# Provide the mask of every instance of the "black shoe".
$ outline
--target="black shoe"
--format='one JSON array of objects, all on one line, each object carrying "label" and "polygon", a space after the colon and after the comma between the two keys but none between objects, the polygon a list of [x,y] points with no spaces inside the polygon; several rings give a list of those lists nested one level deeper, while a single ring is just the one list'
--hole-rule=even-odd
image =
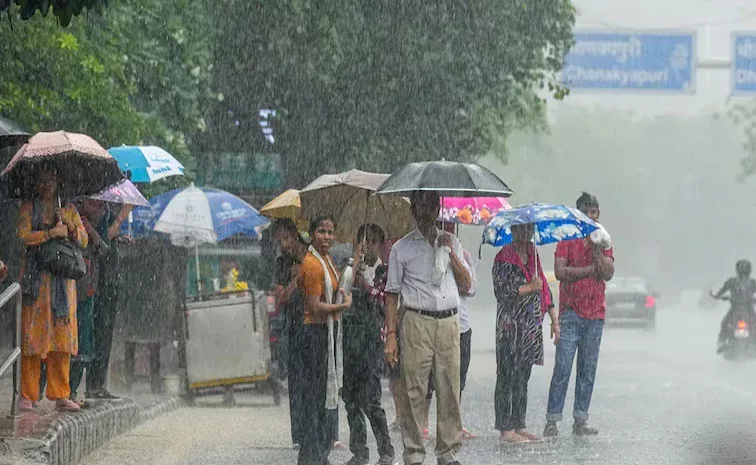
[{"label": "black shoe", "polygon": [[547,422],[547,423],[544,429],[543,436],[546,437],[554,437],[558,436],[558,428],[556,422]]},{"label": "black shoe", "polygon": [[346,465],[368,465],[369,463],[369,458],[367,457],[363,457],[354,455],[347,463],[346,461]]},{"label": "black shoe", "polygon": [[580,436],[592,436],[600,434],[597,429],[589,427],[586,422],[582,421],[576,421],[573,426],[573,435]]},{"label": "black shoe", "polygon": [[96,391],[88,392],[84,395],[89,399],[102,400],[120,400],[121,398],[111,393],[104,388]]},{"label": "black shoe", "polygon": [[388,456],[383,456],[379,458],[379,459],[376,463],[376,465],[396,465],[395,457],[392,455],[386,455]]}]

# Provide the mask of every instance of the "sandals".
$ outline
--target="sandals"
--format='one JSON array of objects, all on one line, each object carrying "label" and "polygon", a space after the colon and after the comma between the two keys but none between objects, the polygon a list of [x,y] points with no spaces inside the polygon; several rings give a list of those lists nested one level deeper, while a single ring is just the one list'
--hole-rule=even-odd
[{"label": "sandals", "polygon": [[65,399],[60,399],[56,400],[56,410],[60,412],[78,412],[81,408],[78,403],[74,402],[67,398],[63,398]]},{"label": "sandals", "polygon": [[462,435],[463,439],[467,440],[476,438],[476,435],[465,428],[463,428],[462,431]]},{"label": "sandals", "polygon": [[35,412],[36,410],[33,403],[30,400],[23,398],[19,400],[19,410],[22,412]]}]

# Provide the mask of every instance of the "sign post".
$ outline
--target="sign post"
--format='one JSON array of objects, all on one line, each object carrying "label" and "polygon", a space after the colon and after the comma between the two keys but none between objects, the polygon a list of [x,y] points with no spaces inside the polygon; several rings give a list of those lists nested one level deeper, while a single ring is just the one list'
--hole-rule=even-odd
[{"label": "sign post", "polygon": [[562,82],[574,91],[615,91],[670,93],[693,93],[695,89],[696,61],[696,36],[694,32],[678,32],[674,31],[646,32],[635,31],[621,32],[579,32],[575,32],[575,43],[566,58],[562,74]]},{"label": "sign post", "polygon": [[732,37],[731,84],[731,90],[732,94],[751,94],[756,93],[756,32],[733,32]]}]

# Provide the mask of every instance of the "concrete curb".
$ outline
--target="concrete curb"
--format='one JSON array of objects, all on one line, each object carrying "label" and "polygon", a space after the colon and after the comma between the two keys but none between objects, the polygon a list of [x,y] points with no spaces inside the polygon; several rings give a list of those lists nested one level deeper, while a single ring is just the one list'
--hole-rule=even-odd
[{"label": "concrete curb", "polygon": [[40,465],[75,465],[86,456],[116,436],[120,435],[144,422],[182,407],[185,402],[179,398],[169,398],[147,405],[140,405],[130,399],[102,404],[92,408],[84,409],[78,413],[65,415],[55,421],[48,429],[40,440],[20,439],[6,442],[12,454],[0,460],[0,465]]}]

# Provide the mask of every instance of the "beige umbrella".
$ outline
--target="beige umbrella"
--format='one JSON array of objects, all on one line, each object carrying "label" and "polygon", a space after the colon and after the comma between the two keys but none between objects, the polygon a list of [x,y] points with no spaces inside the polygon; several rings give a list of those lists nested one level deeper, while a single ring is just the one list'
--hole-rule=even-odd
[{"label": "beige umbrella", "polygon": [[382,227],[388,239],[404,236],[415,227],[411,213],[409,200],[394,196],[377,196],[374,191],[391,175],[357,170],[350,170],[345,173],[322,175],[300,191],[301,211],[302,217],[311,219],[318,214],[324,213],[333,215],[337,222],[336,242],[354,242],[359,228],[363,223],[374,223]]}]

